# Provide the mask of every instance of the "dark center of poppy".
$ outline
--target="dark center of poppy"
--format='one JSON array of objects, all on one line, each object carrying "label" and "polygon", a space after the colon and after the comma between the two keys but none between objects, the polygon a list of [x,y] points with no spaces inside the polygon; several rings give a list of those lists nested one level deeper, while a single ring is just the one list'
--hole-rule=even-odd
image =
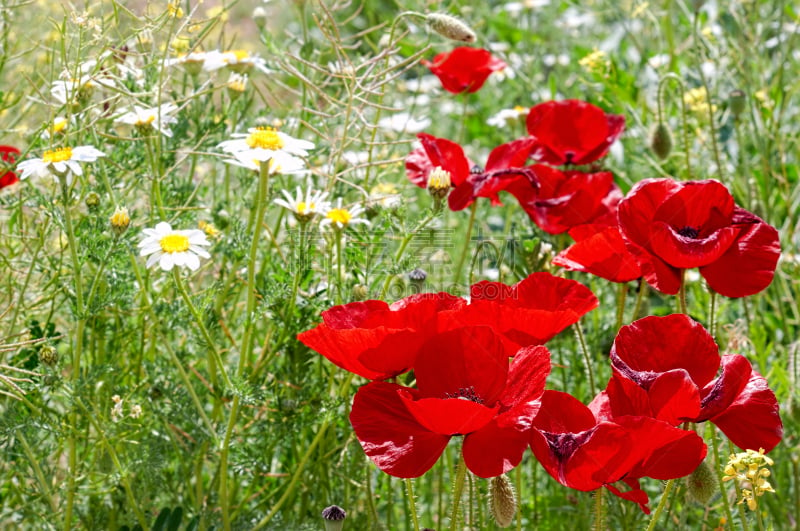
[{"label": "dark center of poppy", "polygon": [[571,165],[575,156],[575,153],[570,151],[566,151],[568,152],[565,152],[565,164],[567,165]]},{"label": "dark center of poppy", "polygon": [[470,169],[470,173],[475,175],[483,173],[483,167],[482,169],[479,165],[475,164]]},{"label": "dark center of poppy", "polygon": [[699,231],[695,228],[690,226],[686,226],[678,230],[678,233],[683,236],[688,238],[695,239],[699,237]]},{"label": "dark center of poppy", "polygon": [[444,396],[447,398],[453,398],[471,401],[479,404],[483,404],[484,400],[480,397],[476,393],[473,386],[466,388],[459,388],[458,392],[452,393],[448,393]]}]

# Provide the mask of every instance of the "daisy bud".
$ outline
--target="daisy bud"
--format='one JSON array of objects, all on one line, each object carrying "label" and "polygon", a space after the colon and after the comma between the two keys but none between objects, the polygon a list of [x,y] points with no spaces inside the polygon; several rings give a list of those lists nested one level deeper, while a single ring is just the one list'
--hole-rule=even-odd
[{"label": "daisy bud", "polygon": [[40,349],[39,354],[39,361],[44,365],[50,367],[54,367],[58,363],[59,357],[58,350],[57,352],[56,348],[50,345],[45,345]]},{"label": "daisy bud", "polygon": [[114,213],[109,220],[113,232],[118,236],[122,235],[126,231],[130,224],[130,219],[127,208],[117,206]]},{"label": "daisy bud", "polygon": [[702,505],[706,505],[713,495],[717,490],[717,479],[713,471],[706,461],[702,461],[695,471],[686,478],[687,490],[690,498]]},{"label": "daisy bud", "polygon": [[451,186],[451,177],[450,172],[443,170],[440,166],[436,166],[431,172],[428,177],[427,186],[427,190],[435,199],[440,200],[444,199],[449,193]]},{"label": "daisy bud", "polygon": [[673,146],[672,135],[668,126],[662,122],[658,122],[652,131],[650,138],[650,148],[657,157],[661,159],[666,159],[669,155]]},{"label": "daisy bud", "polygon": [[468,25],[456,18],[446,14],[438,13],[434,13],[426,15],[426,22],[431,29],[443,37],[460,42],[472,43],[476,41],[476,34]]},{"label": "daisy bud", "polygon": [[260,30],[264,30],[265,26],[266,26],[267,16],[266,10],[263,7],[259,6],[253,10],[252,15],[252,19],[255,24]]},{"label": "daisy bud", "polygon": [[346,517],[346,513],[345,510],[338,506],[332,505],[323,510],[322,514],[325,524],[325,531],[340,531],[343,527],[343,522]]},{"label": "daisy bud", "polygon": [[417,268],[408,273],[408,277],[412,288],[415,293],[421,293],[427,276],[427,272],[420,268]]},{"label": "daisy bud", "polygon": [[85,204],[89,209],[93,209],[100,204],[100,195],[93,191],[88,193],[85,199]]},{"label": "daisy bud", "polygon": [[732,90],[729,96],[729,107],[732,114],[736,117],[740,116],[744,112],[746,105],[746,97],[745,93],[741,90]]},{"label": "daisy bud", "polygon": [[512,523],[516,513],[516,503],[515,494],[511,482],[505,474],[490,479],[490,510],[493,517],[498,526],[502,528],[507,528]]}]

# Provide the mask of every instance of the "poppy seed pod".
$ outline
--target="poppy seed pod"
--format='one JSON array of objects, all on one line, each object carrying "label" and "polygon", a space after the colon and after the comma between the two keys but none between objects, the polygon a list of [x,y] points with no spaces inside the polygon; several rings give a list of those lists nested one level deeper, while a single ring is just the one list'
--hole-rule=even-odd
[{"label": "poppy seed pod", "polygon": [[672,135],[668,126],[663,122],[658,122],[651,132],[650,139],[650,148],[657,157],[663,160],[667,158],[671,152],[673,144]]},{"label": "poppy seed pod", "polygon": [[326,531],[340,531],[343,527],[343,522],[347,516],[345,510],[338,506],[333,505],[326,508],[322,511],[322,516],[325,522],[325,527]]},{"label": "poppy seed pod", "polygon": [[491,478],[490,483],[490,508],[492,516],[499,527],[504,528],[510,526],[513,521],[516,511],[516,502],[514,490],[511,482],[505,474]]},{"label": "poppy seed pod", "polygon": [[713,471],[706,461],[702,461],[695,471],[686,478],[687,491],[691,499],[702,505],[706,505],[717,490],[717,479]]},{"label": "poppy seed pod", "polygon": [[476,42],[476,34],[470,27],[460,20],[449,15],[438,13],[434,13],[426,15],[426,22],[431,29],[443,37],[456,41],[471,43]]}]

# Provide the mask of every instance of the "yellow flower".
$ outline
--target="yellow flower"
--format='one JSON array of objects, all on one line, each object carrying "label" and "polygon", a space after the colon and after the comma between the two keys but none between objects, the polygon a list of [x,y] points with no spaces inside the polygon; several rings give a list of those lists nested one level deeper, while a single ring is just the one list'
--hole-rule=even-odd
[{"label": "yellow flower", "polygon": [[741,498],[738,503],[741,504],[746,503],[750,510],[757,510],[757,498],[761,496],[766,492],[775,492],[773,488],[767,479],[772,473],[765,467],[774,465],[773,460],[764,454],[764,449],[760,448],[758,452],[749,449],[744,452],[731,455],[727,464],[724,469],[723,481],[730,481],[735,480],[741,490]]},{"label": "yellow flower", "polygon": [[609,68],[609,62],[607,54],[605,52],[595,48],[594,51],[579,60],[579,65],[585,69],[588,72],[592,74],[605,75]]},{"label": "yellow flower", "polygon": [[684,103],[694,112],[706,115],[709,111],[709,105],[711,105],[711,112],[716,112],[717,108],[716,104],[710,104],[708,94],[705,87],[698,87],[686,91],[683,96]]}]

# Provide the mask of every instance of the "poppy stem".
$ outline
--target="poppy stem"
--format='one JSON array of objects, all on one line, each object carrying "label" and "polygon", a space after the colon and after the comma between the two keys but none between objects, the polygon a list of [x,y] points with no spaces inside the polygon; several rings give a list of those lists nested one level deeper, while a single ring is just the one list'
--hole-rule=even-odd
[{"label": "poppy stem", "polygon": [[606,523],[605,519],[606,515],[605,504],[604,488],[602,487],[595,491],[595,510],[593,526],[593,531],[602,531],[606,529]]},{"label": "poppy stem", "polygon": [[629,287],[627,283],[623,283],[619,285],[618,305],[617,308],[616,323],[615,330],[619,330],[621,328],[624,317],[625,302]]},{"label": "poppy stem", "polygon": [[476,215],[477,202],[474,202],[471,207],[467,230],[462,250],[456,266],[454,277],[454,284],[458,284],[460,280],[463,266],[466,260],[466,256],[468,251]]},{"label": "poppy stem", "polygon": [[643,301],[646,296],[649,286],[645,280],[641,277],[639,280],[637,296],[633,311],[633,315],[631,317],[631,321],[637,320],[641,307]]},{"label": "poppy stem", "polygon": [[[709,423],[712,435],[712,439],[711,443],[713,454],[715,471],[719,485],[720,493],[722,497],[728,527],[732,530],[734,529],[731,509],[729,505],[725,485],[722,478],[723,466],[720,461],[719,452],[719,442],[716,427],[711,423]],[[747,525],[746,521],[743,521],[743,529],[747,530]]]},{"label": "poppy stem", "polygon": [[411,478],[405,478],[405,483],[411,517],[414,529],[414,531],[420,531],[416,508],[416,505],[413,488],[413,483]]},{"label": "poppy stem", "polygon": [[453,486],[453,495],[450,527],[450,531],[456,531],[459,529],[458,524],[458,517],[460,501],[462,495],[466,474],[466,466],[463,454],[463,448],[459,448],[459,461],[457,465],[456,477]]},{"label": "poppy stem", "polygon": [[686,107],[686,102],[683,96],[685,92],[685,86],[683,80],[674,73],[669,73],[664,76],[660,80],[657,93],[658,107],[658,122],[662,123],[662,111],[661,107],[663,91],[666,81],[674,81],[679,85],[681,92],[680,96],[681,108],[682,135],[684,147],[685,164],[687,172],[687,176],[689,180],[693,179],[690,161],[690,149],[689,136],[688,115]]},{"label": "poppy stem", "polygon": [[678,295],[679,309],[679,313],[681,313],[688,316],[687,308],[686,295],[686,268],[681,271],[681,280]]},{"label": "poppy stem", "polygon": [[589,353],[587,344],[579,320],[574,326],[581,348],[585,363],[590,385],[591,392],[592,396],[596,395],[596,389],[590,354]]},{"label": "poppy stem", "polygon": [[711,94],[706,76],[702,64],[703,55],[701,47],[702,42],[700,38],[699,29],[699,11],[694,11],[693,32],[694,42],[696,49],[701,84],[705,90],[706,98],[706,106],[711,136],[711,141],[713,153],[720,181],[725,181],[724,176],[724,172],[720,157],[717,139],[717,131],[714,122],[714,107],[711,103]]},{"label": "poppy stem", "polygon": [[656,524],[667,503],[666,503],[672,490],[674,486],[675,480],[671,479],[667,481],[664,491],[657,507],[645,531],[652,531],[656,528]]},{"label": "poppy stem", "polygon": [[710,294],[710,299],[709,322],[709,332],[712,337],[716,339],[716,292],[709,288]]}]

